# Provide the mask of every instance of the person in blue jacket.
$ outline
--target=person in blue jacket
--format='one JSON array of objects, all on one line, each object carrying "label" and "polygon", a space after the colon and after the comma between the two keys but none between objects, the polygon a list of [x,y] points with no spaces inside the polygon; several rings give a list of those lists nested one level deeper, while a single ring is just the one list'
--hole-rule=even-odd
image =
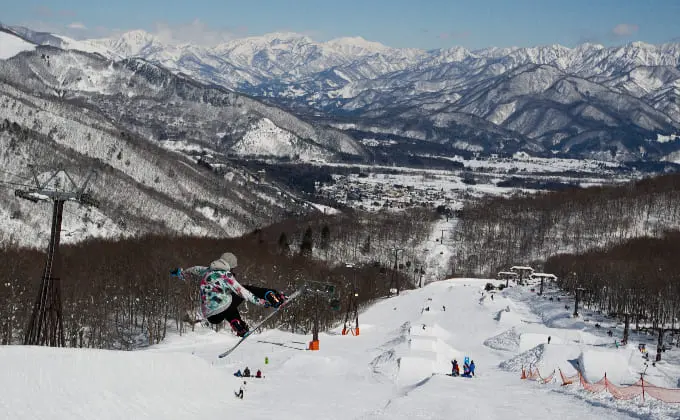
[{"label": "person in blue jacket", "polygon": [[475,376],[475,365],[474,360],[472,360],[469,366],[469,371],[471,376]]}]

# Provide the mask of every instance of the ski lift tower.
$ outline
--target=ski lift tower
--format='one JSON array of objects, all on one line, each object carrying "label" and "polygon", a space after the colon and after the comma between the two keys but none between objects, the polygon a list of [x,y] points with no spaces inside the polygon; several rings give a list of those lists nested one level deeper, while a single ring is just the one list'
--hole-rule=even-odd
[{"label": "ski lift tower", "polygon": [[[47,258],[43,272],[40,288],[35,300],[31,317],[24,338],[24,345],[45,345],[55,347],[65,347],[65,340],[62,313],[61,296],[59,246],[64,202],[71,201],[90,206],[98,206],[97,201],[85,190],[94,172],[92,169],[80,187],[62,167],[48,173],[38,174],[33,166],[30,166],[35,187],[15,190],[15,196],[35,202],[52,200],[53,206],[50,240],[47,251]],[[39,178],[46,179],[43,183]]]},{"label": "ski lift tower", "polygon": [[[358,305],[357,300],[358,296],[358,291],[356,283],[356,268],[352,263],[347,263],[346,266],[348,268],[352,268],[353,272],[352,293],[350,297],[349,302],[347,309],[344,323],[342,331],[342,335],[346,335],[350,333],[354,335],[358,336],[360,332],[359,326],[358,315]],[[347,327],[350,317],[352,314],[355,320],[354,329],[352,329]]]},{"label": "ski lift tower", "polygon": [[314,317],[312,329],[313,338],[308,347],[309,350],[319,350],[319,331],[320,329],[319,322],[321,303],[322,299],[332,299],[335,295],[335,285],[327,283],[312,281],[307,281],[304,288],[305,292],[310,293],[314,295]]}]

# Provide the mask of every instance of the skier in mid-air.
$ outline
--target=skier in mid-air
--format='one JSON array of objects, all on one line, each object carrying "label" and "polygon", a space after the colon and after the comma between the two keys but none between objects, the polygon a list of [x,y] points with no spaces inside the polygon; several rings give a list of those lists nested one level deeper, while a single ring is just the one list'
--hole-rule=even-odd
[{"label": "skier in mid-air", "polygon": [[226,252],[208,266],[196,266],[185,269],[177,268],[171,271],[171,275],[183,279],[187,274],[200,279],[200,289],[201,309],[204,317],[212,324],[218,324],[227,320],[236,334],[242,338],[249,330],[248,325],[243,321],[237,307],[245,300],[262,307],[278,308],[287,298],[284,294],[274,289],[258,287],[249,285],[242,285],[236,281],[234,270],[237,266],[237,258],[233,253]]}]

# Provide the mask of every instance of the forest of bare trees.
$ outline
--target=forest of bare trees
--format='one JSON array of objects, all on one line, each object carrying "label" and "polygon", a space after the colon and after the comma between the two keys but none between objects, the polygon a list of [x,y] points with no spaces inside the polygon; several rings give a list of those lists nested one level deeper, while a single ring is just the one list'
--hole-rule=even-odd
[{"label": "forest of bare trees", "polygon": [[579,297],[584,305],[625,322],[624,340],[632,322],[637,329],[652,329],[657,336],[660,350],[664,332],[670,331],[679,332],[680,306],[680,223],[680,174],[671,174],[615,186],[597,187],[504,198],[487,199],[468,205],[460,212],[456,235],[459,242],[454,262],[456,272],[490,275],[516,264],[530,265],[556,275],[561,289]]},{"label": "forest of bare trees", "polygon": [[[414,210],[403,213],[348,213],[281,222],[235,239],[213,239],[190,237],[152,236],[118,241],[96,240],[61,247],[61,274],[64,328],[67,346],[129,349],[160,342],[170,329],[182,332],[197,325],[198,285],[169,277],[171,268],[207,265],[225,251],[232,251],[239,257],[238,278],[243,284],[264,285],[290,292],[307,281],[335,284],[340,307],[333,309],[329,303],[330,296],[320,301],[312,296],[302,298],[269,325],[307,334],[312,328],[315,305],[319,305],[321,331],[343,319],[351,295],[357,293],[360,307],[374,299],[389,295],[391,287],[411,288],[415,277],[412,272],[417,265],[414,248],[428,233],[436,214],[428,210]],[[12,261],[0,266],[0,342],[4,344],[21,343],[31,312],[45,260],[45,253],[30,249],[1,249],[2,261]],[[252,322],[262,317],[266,310],[243,304],[244,317]],[[396,245],[402,248],[395,271],[392,248]]]},{"label": "forest of bare trees", "polygon": [[558,192],[523,194],[508,198],[496,197],[483,199],[466,205],[458,214],[459,222],[454,233],[458,244],[453,262],[457,273],[491,275],[512,265],[544,261],[557,253],[582,253],[592,249],[600,249],[623,243],[631,239],[647,236],[658,237],[667,230],[680,228],[680,175],[672,174],[628,183],[623,185],[594,187],[582,189],[570,189]]}]

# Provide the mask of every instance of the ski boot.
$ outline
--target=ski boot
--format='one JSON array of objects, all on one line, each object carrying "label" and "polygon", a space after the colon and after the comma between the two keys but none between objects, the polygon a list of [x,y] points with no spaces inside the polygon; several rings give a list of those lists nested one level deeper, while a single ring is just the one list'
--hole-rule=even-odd
[{"label": "ski boot", "polygon": [[242,320],[237,318],[231,321],[230,322],[231,327],[236,334],[236,335],[240,337],[244,337],[247,333],[249,329],[248,325]]}]

